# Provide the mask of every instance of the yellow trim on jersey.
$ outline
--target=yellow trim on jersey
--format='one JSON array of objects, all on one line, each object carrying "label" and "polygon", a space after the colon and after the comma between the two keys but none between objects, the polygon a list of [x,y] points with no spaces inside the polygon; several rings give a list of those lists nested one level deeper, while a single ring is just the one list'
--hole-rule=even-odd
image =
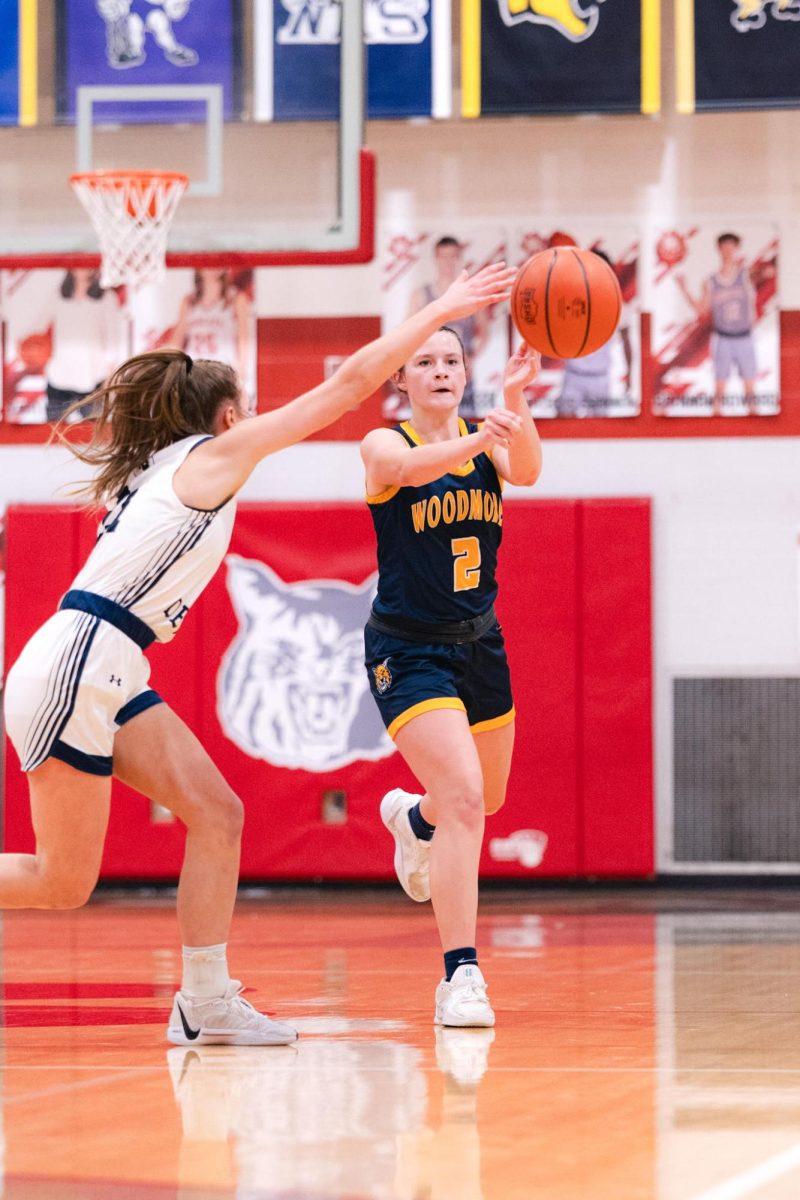
[{"label": "yellow trim on jersey", "polygon": [[479,117],[481,113],[481,7],[480,0],[462,0],[461,13],[461,74],[462,96],[462,116],[469,118]]},{"label": "yellow trim on jersey", "polygon": [[[401,427],[418,447],[426,444],[417,432],[412,426],[410,421],[403,421]],[[443,473],[445,474],[464,476],[470,474],[475,470],[474,459],[469,459],[462,467],[456,468]],[[469,436],[469,432],[464,418],[458,417],[459,431],[459,437]]]},{"label": "yellow trim on jersey", "polygon": [[660,36],[660,0],[641,0],[641,112],[652,116],[660,111],[661,102],[660,55],[661,51]]},{"label": "yellow trim on jersey", "polygon": [[38,23],[37,0],[19,0],[18,14],[19,24],[19,79],[18,88],[19,122],[20,126],[31,126],[37,124],[38,114]]},{"label": "yellow trim on jersey", "polygon": [[694,31],[694,0],[675,0],[675,59],[676,81],[676,108],[679,113],[690,114],[695,113],[695,54]]},{"label": "yellow trim on jersey", "polygon": [[375,505],[385,503],[396,495],[400,489],[400,485],[390,485],[379,493],[371,496],[366,493],[366,502],[371,505]]},{"label": "yellow trim on jersey", "polygon": [[465,707],[462,701],[455,697],[441,697],[425,700],[414,705],[402,713],[389,724],[387,731],[390,737],[394,738],[396,732],[411,720],[425,712],[443,709],[447,709],[465,711]]},{"label": "yellow trim on jersey", "polygon": [[470,731],[472,734],[485,732],[506,726],[515,720],[516,713],[514,707],[506,713],[499,717],[476,723],[470,726]]}]

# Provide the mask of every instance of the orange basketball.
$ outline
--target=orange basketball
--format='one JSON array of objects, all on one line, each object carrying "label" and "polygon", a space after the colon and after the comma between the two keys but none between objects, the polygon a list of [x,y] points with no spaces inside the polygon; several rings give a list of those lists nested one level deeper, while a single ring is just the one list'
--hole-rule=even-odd
[{"label": "orange basketball", "polygon": [[573,247],[556,247],[534,254],[520,269],[514,282],[511,299],[511,311],[514,322],[523,339],[542,354],[561,359],[578,358],[598,350],[614,333],[620,318],[622,303],[620,287],[613,269],[598,253]]}]

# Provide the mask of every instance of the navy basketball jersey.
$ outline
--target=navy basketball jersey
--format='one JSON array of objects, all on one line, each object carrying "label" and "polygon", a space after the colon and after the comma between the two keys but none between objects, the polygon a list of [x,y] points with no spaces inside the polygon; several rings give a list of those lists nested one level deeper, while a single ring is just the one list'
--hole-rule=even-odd
[{"label": "navy basketball jersey", "polygon": [[[495,568],[502,532],[501,482],[488,453],[481,453],[461,467],[423,486],[389,487],[376,496],[367,497],[376,531],[379,572],[378,592],[373,606],[376,613],[431,623],[446,623],[473,618],[487,611],[496,598]],[[394,427],[412,447],[422,442],[409,422]],[[466,436],[479,428],[459,418],[460,436]]]}]

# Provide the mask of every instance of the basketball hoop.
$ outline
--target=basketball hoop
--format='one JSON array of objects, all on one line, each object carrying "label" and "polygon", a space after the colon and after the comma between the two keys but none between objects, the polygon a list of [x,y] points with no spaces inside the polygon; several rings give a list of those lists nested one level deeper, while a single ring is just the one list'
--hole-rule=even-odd
[{"label": "basketball hoop", "polygon": [[89,215],[99,239],[102,261],[100,282],[103,287],[113,287],[125,284],[136,290],[146,283],[158,282],[164,275],[167,236],[179,201],[190,181],[185,174],[169,171],[114,171],[81,172],[70,176],[70,184]]}]

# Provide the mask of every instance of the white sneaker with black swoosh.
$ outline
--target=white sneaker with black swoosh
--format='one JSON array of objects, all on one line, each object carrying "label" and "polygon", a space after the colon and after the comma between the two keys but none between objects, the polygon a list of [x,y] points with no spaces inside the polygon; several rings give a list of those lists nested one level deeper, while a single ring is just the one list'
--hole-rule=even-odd
[{"label": "white sneaker with black swoosh", "polygon": [[273,1020],[258,1012],[241,994],[243,987],[239,981],[231,980],[223,997],[201,998],[189,997],[179,991],[175,995],[167,1033],[168,1040],[177,1045],[283,1045],[296,1041],[297,1033],[293,1026]]}]

